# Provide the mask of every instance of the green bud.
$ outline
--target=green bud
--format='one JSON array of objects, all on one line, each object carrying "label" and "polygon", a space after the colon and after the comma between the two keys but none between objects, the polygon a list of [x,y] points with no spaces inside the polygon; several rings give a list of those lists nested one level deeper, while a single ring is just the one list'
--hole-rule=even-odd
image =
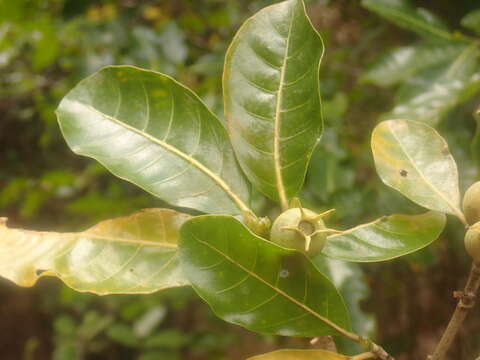
[{"label": "green bud", "polygon": [[328,235],[325,225],[320,215],[311,210],[303,208],[291,208],[282,213],[274,222],[270,234],[270,240],[275,243],[283,247],[301,251],[311,256],[320,253],[324,246]]},{"label": "green bud", "polygon": [[467,230],[464,240],[466,250],[473,260],[480,263],[480,222],[477,222]]},{"label": "green bud", "polygon": [[472,185],[471,185],[465,193],[463,200],[463,209],[467,222],[471,225],[477,223],[480,219],[480,182],[476,182]]}]

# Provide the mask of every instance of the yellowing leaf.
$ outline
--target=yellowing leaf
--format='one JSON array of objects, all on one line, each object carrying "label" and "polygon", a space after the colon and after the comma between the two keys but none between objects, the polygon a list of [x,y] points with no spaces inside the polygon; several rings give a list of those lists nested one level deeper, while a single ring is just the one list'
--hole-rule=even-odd
[{"label": "yellowing leaf", "polygon": [[40,276],[56,276],[75,290],[100,294],[123,293],[149,293],[165,288],[189,285],[179,266],[177,258],[177,244],[180,226],[191,216],[166,209],[146,209],[129,216],[103,221],[83,232],[73,233],[40,232],[21,229],[13,229],[6,226],[5,219],[0,225],[0,275],[22,286],[33,286]]},{"label": "yellowing leaf", "polygon": [[427,125],[419,122],[398,119],[381,122],[373,131],[371,144],[377,171],[383,182],[397,190],[414,202],[431,210],[452,214],[464,221],[464,216],[459,208],[460,198],[458,183],[458,173],[456,163],[449,151],[447,143],[434,129]]},{"label": "yellowing leaf", "polygon": [[280,350],[261,355],[259,355],[246,359],[249,360],[347,360],[351,357],[343,355],[324,350]]}]

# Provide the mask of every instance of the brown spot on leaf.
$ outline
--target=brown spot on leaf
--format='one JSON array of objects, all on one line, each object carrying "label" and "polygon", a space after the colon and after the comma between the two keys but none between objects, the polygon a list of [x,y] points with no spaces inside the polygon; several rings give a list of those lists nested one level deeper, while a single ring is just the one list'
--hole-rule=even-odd
[{"label": "brown spot on leaf", "polygon": [[400,173],[400,176],[405,177],[407,177],[408,173],[408,171],[404,169],[401,169],[399,173]]},{"label": "brown spot on leaf", "polygon": [[41,269],[37,269],[35,272],[36,276],[42,276],[40,275],[48,270]]}]

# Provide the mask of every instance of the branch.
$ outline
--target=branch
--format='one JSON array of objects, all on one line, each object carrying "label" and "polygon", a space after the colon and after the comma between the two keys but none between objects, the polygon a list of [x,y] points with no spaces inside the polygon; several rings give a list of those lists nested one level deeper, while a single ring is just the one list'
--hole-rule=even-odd
[{"label": "branch", "polygon": [[445,356],[469,311],[475,304],[475,302],[480,285],[480,263],[473,262],[469,276],[463,292],[454,292],[454,297],[459,298],[457,305],[448,325],[434,351],[433,355],[428,356],[426,360],[442,360]]},{"label": "branch", "polygon": [[[347,331],[341,328],[336,329],[341,332],[342,335],[356,342],[367,350],[368,352],[357,355],[348,359],[351,360],[360,360],[372,358],[376,358],[382,360],[396,360],[389,354],[380,346],[368,339]],[[312,345],[319,341],[319,339],[324,338],[331,338],[329,337],[317,337],[311,340]],[[336,345],[333,343],[334,347]]]}]

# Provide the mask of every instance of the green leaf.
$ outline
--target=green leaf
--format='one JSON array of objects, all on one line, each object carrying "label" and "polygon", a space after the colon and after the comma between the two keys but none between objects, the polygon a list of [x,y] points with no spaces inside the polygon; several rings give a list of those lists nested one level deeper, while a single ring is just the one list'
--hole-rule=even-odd
[{"label": "green leaf", "polygon": [[[318,256],[313,259],[314,263],[321,272],[330,279],[341,293],[347,304],[351,320],[353,331],[357,334],[365,338],[370,338],[375,337],[376,327],[376,321],[374,315],[365,311],[362,306],[364,301],[368,300],[370,296],[370,288],[367,282],[367,279],[360,265],[356,263],[332,259],[322,256]],[[335,343],[340,352],[347,353],[358,353],[365,349],[359,344],[351,341],[344,337],[339,337],[335,339]]]},{"label": "green leaf", "polygon": [[472,156],[476,164],[478,169],[480,169],[480,106],[474,111],[474,116],[476,120],[476,130],[471,146]]},{"label": "green leaf", "polygon": [[107,331],[107,336],[113,341],[128,347],[138,347],[139,343],[139,339],[135,335],[131,327],[125,324],[121,323],[116,323],[109,327]]},{"label": "green leaf", "polygon": [[180,226],[191,216],[166,209],[147,209],[128,216],[104,221],[83,232],[73,233],[40,232],[10,228],[0,222],[0,275],[22,286],[33,286],[39,277],[48,276],[57,276],[67,285],[75,290],[99,294],[126,293],[149,293],[166,288],[189,285],[178,264],[177,245]]},{"label": "green leaf", "polygon": [[477,32],[480,33],[480,9],[478,9],[471,12],[470,12],[463,17],[461,21],[461,25],[472,30]]},{"label": "green leaf", "polygon": [[324,350],[298,350],[279,350],[261,355],[254,356],[247,359],[248,360],[346,360],[351,359],[351,357],[339,354]]},{"label": "green leaf", "polygon": [[58,36],[56,32],[56,28],[47,20],[45,19],[33,25],[35,33],[36,33],[35,50],[32,57],[32,65],[35,71],[39,71],[45,67],[52,64],[56,60],[59,50],[59,45]]},{"label": "green leaf", "polygon": [[447,143],[434,129],[425,124],[408,120],[388,120],[381,123],[373,130],[371,144],[377,171],[383,182],[397,190],[414,202],[431,210],[457,215],[463,221],[464,217],[460,209],[460,197],[458,185],[458,175],[456,163],[449,151]]},{"label": "green leaf", "polygon": [[177,349],[187,345],[191,340],[191,336],[188,334],[175,329],[171,329],[156,333],[146,339],[143,345],[148,348],[162,348]]},{"label": "green leaf", "polygon": [[441,39],[452,40],[456,38],[449,31],[445,24],[437,17],[425,9],[421,8],[416,8],[411,5],[410,1],[406,0],[362,0],[362,5],[368,9],[401,27],[417,33],[422,36],[435,39]]},{"label": "green leaf", "polygon": [[409,79],[400,89],[396,97],[396,104],[392,111],[382,117],[384,118],[415,118],[432,126],[436,125],[447,111],[459,104],[466,101],[480,91],[480,72],[478,72],[478,59],[480,52],[476,45],[474,44],[464,49],[456,58],[453,62],[448,64],[448,66],[427,70],[417,74]]},{"label": "green leaf", "polygon": [[429,212],[419,215],[392,215],[380,218],[370,223],[361,225],[346,231],[341,234],[329,236],[322,254],[331,258],[355,262],[373,262],[389,260],[398,257],[417,251],[425,247],[438,238],[444,227],[446,219],[444,214],[436,212]]},{"label": "green leaf", "polygon": [[175,206],[193,208],[204,212],[237,214],[249,208],[244,204],[249,197],[248,187],[236,162],[224,127],[194,93],[166,75],[127,66],[106,67],[80,83],[62,100],[56,113],[65,139],[74,152],[94,158],[119,177],[129,181]]},{"label": "green leaf", "polygon": [[432,43],[416,45],[412,46],[398,47],[388,52],[373,63],[362,76],[363,81],[370,82],[380,86],[390,86],[407,79],[412,75],[418,73],[421,69],[426,69],[443,64],[448,64],[456,58],[465,49],[465,45],[451,42],[443,42],[441,43]]},{"label": "green leaf", "polygon": [[324,48],[321,38],[311,24],[306,14],[303,2],[299,0],[289,0],[265,8],[244,23],[236,35],[226,55],[223,83],[224,89],[225,112],[229,123],[229,131],[233,146],[241,165],[247,176],[258,189],[272,199],[277,200],[286,208],[289,199],[295,195],[301,188],[312,152],[319,140],[322,133],[323,125],[321,114],[318,71]]},{"label": "green leaf", "polygon": [[196,291],[211,307],[220,318],[259,333],[309,337],[333,334],[338,334],[341,328],[349,328],[348,314],[341,296],[330,281],[320,273],[310,260],[302,253],[282,248],[253,234],[241,223],[233,217],[207,215],[194,218],[186,222],[181,229],[180,258],[182,268]]}]

